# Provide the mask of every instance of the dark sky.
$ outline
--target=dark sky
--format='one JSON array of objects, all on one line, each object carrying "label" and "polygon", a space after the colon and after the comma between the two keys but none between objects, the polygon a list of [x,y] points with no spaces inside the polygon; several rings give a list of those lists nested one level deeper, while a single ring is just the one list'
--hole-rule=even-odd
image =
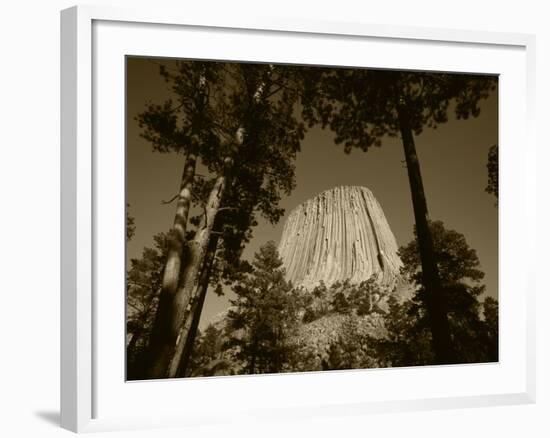
[{"label": "dark sky", "polygon": [[[476,250],[485,274],[484,283],[487,287],[487,294],[496,297],[498,293],[498,213],[493,196],[485,193],[487,178],[486,161],[490,146],[498,143],[498,94],[496,90],[487,100],[481,103],[481,114],[478,118],[458,121],[452,117],[436,130],[426,129],[416,140],[430,216],[432,220],[442,220],[446,226],[464,234],[469,245]],[[296,188],[290,196],[282,200],[281,205],[288,214],[295,206],[325,190],[340,185],[359,185],[369,187],[380,203],[399,245],[406,245],[413,237],[413,212],[402,146],[399,138],[384,138],[381,148],[372,148],[367,153],[357,150],[348,155],[344,154],[342,147],[335,145],[331,131],[313,127],[306,135],[296,162]],[[128,258],[139,257],[144,246],[152,246],[152,235],[168,230],[172,224],[175,205],[161,205],[161,200],[170,199],[177,191],[184,161],[183,155],[153,153],[150,144],[140,137],[135,116],[143,110],[146,102],[162,103],[171,96],[168,87],[159,74],[158,61],[141,58],[127,58],[127,201],[130,205],[130,214],[135,217],[136,233],[128,245]],[[255,251],[268,240],[279,242],[286,214],[275,227],[261,220],[254,232],[254,238],[246,248],[244,256],[250,259]],[[213,316],[227,307],[229,298],[208,293],[201,321],[201,327]]]}]

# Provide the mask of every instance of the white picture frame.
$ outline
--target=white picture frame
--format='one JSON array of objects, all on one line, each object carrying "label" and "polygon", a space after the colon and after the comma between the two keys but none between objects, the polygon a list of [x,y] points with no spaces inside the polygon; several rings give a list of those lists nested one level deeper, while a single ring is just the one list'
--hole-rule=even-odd
[{"label": "white picture frame", "polygon": [[[61,426],[76,432],[216,423],[251,418],[289,418],[427,409],[530,403],[535,401],[534,279],[525,254],[534,254],[535,237],[535,144],[533,136],[534,84],[534,36],[526,35],[336,22],[320,22],[294,17],[254,17],[246,14],[230,20],[215,14],[196,16],[177,11],[120,9],[107,7],[79,6],[62,11],[61,16],[61,330]],[[119,98],[124,95],[124,75],[120,75],[123,55],[207,57],[211,59],[275,60],[301,63],[308,49],[307,63],[343,64],[356,47],[371,47],[378,67],[402,68],[477,71],[501,74],[500,125],[501,172],[500,209],[501,361],[497,364],[281,375],[127,383],[120,380],[123,358],[124,296],[121,267],[124,263],[124,209],[120,189],[124,183],[124,143],[120,141],[125,127],[119,123],[125,112]],[[198,35],[188,52],[166,42],[191,36]],[[183,390],[193,398],[192,403],[170,404]],[[153,402],[141,411],[132,402],[136,397]],[[112,342],[105,333],[120,332],[120,340]],[[105,211],[114,218],[112,227],[104,224]],[[514,231],[520,223],[526,228],[520,239]],[[228,409],[223,408],[230,394],[237,394]],[[476,391],[467,385],[470,379],[480,384]],[[220,403],[211,400],[212,394],[220,394]],[[220,45],[222,35],[232,46]],[[387,51],[400,55],[390,60]],[[104,295],[108,288],[116,293]],[[113,265],[111,274],[105,265]],[[522,148],[512,148],[514,142]]]}]

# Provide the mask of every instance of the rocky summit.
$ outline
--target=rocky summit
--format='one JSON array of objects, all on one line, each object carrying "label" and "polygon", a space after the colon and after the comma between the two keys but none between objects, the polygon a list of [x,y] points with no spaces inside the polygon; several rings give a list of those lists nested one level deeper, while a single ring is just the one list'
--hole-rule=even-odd
[{"label": "rocky summit", "polygon": [[279,247],[279,251],[288,280],[295,286],[311,289],[323,282],[326,286],[347,281],[352,284],[357,284],[372,278],[382,287],[392,289],[400,278],[399,272],[402,264],[397,252],[397,243],[379,203],[368,188],[357,186],[341,186],[323,192],[295,208],[287,217]]}]

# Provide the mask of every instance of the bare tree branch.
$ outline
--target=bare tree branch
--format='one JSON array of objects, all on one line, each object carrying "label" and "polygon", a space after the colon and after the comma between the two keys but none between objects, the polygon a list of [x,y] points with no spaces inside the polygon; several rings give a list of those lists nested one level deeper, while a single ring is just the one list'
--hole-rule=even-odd
[{"label": "bare tree branch", "polygon": [[174,196],[174,197],[167,201],[162,200],[161,203],[162,204],[169,204],[171,203],[179,197],[179,193]]}]

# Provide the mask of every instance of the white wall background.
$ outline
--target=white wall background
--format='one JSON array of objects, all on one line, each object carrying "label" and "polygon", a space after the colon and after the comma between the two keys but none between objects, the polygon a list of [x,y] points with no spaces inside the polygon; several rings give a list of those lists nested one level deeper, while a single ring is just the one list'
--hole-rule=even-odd
[{"label": "white wall background", "polygon": [[[66,431],[58,429],[59,371],[59,10],[74,5],[70,0],[30,0],[4,2],[0,18],[0,203],[0,340],[0,435],[8,437],[44,437],[68,435]],[[273,424],[254,424],[194,429],[112,433],[107,436],[179,436],[192,433],[196,436],[260,436],[264,437],[297,436],[327,437],[368,436],[388,437],[397,436],[447,437],[482,436],[509,437],[524,436],[535,437],[550,436],[549,323],[547,311],[550,307],[544,276],[547,269],[549,239],[547,195],[550,184],[546,163],[550,157],[544,135],[550,116],[548,107],[550,67],[550,15],[544,8],[545,2],[534,0],[515,2],[464,0],[451,2],[439,0],[322,1],[274,0],[270,1],[158,0],[151,2],[141,0],[95,1],[99,4],[170,7],[222,10],[230,15],[247,11],[258,14],[292,15],[323,19],[454,28],[537,33],[537,120],[539,151],[538,168],[539,190],[538,194],[539,238],[538,256],[530,254],[540,273],[537,302],[538,314],[538,400],[536,405],[338,418],[317,419]]]}]

